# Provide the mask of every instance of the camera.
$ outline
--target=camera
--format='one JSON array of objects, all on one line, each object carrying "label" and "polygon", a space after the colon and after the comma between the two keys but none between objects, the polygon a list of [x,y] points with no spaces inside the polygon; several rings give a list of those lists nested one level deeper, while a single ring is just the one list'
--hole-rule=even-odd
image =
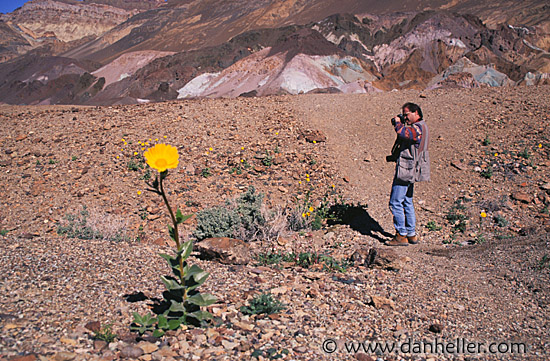
[{"label": "camera", "polygon": [[391,151],[391,155],[386,156],[386,162],[396,162],[399,157],[400,151],[400,142],[398,137],[395,141]]},{"label": "camera", "polygon": [[[405,124],[406,116],[402,114],[398,114],[397,117],[400,119],[401,123]],[[394,118],[391,119],[392,125],[396,125],[395,124]]]}]

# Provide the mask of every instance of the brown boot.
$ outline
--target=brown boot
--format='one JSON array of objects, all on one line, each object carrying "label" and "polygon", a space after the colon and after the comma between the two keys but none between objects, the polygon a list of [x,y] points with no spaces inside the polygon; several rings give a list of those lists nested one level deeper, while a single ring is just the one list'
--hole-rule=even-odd
[{"label": "brown boot", "polygon": [[403,236],[398,233],[396,233],[395,237],[390,241],[387,242],[386,245],[391,246],[408,246],[408,240],[406,236]]},{"label": "brown boot", "polygon": [[417,235],[413,235],[415,236],[407,236],[408,243],[411,244],[417,244],[419,243],[419,239]]}]

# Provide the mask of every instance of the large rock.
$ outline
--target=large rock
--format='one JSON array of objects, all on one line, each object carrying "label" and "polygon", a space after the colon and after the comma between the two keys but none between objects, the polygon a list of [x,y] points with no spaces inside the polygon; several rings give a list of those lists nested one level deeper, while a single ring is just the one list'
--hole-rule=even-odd
[{"label": "large rock", "polygon": [[361,265],[373,268],[378,268],[387,270],[398,271],[403,268],[406,263],[410,261],[409,257],[398,254],[395,250],[380,248],[372,248],[368,250],[364,249],[360,249],[354,252],[350,258],[350,261],[357,265]]},{"label": "large rock", "polygon": [[199,252],[201,258],[208,259],[213,259],[225,264],[247,264],[250,262],[251,256],[249,245],[242,240],[223,237],[217,237],[215,238],[209,238],[195,244],[195,251]]}]

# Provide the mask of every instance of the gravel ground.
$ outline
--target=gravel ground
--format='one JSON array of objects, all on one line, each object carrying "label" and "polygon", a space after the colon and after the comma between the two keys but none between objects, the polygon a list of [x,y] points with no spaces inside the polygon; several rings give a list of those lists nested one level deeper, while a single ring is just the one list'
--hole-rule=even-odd
[{"label": "gravel ground", "polygon": [[[0,195],[1,203],[0,360],[112,360],[122,358],[149,360],[191,359],[233,360],[244,359],[343,360],[548,359],[549,250],[548,179],[550,136],[547,129],[550,86],[541,87],[388,93],[365,95],[314,95],[184,101],[119,107],[0,107],[0,121],[6,131],[0,139]],[[216,205],[243,193],[251,184],[266,195],[265,204],[271,208],[303,202],[309,189],[311,202],[317,206],[327,191],[338,193],[357,212],[344,222],[315,231],[287,233],[280,239],[251,243],[253,253],[268,249],[325,253],[338,260],[356,259],[346,272],[328,271],[317,265],[305,269],[287,262],[269,268],[252,261],[246,265],[228,265],[192,256],[190,260],[212,274],[200,290],[214,294],[220,300],[209,308],[215,320],[209,329],[184,328],[159,339],[137,337],[129,331],[133,311],[144,313],[164,289],[159,276],[170,272],[158,252],[170,252],[166,227],[168,220],[163,204],[144,188],[147,170],[139,166],[140,142],[162,142],[179,146],[181,166],[166,179],[170,199],[187,214]],[[420,103],[431,130],[432,181],[415,188],[420,245],[392,249],[382,244],[393,231],[387,205],[393,168],[384,160],[394,140],[389,120],[406,100]],[[104,239],[83,240],[57,234],[58,226],[84,210],[88,218],[123,241]],[[287,307],[281,313],[268,316],[246,316],[238,310],[252,297],[268,290]],[[482,353],[420,353],[406,347],[424,342],[455,342],[483,343]],[[356,342],[401,342],[399,353],[345,352]],[[92,330],[97,324],[110,325],[118,339],[108,344],[94,339]],[[524,354],[489,354],[486,349],[492,341],[510,351],[516,342],[529,346]],[[465,218],[463,231],[447,217],[454,211]],[[379,256],[373,266],[362,262],[364,256],[374,248]],[[188,238],[195,226],[192,219],[181,231]],[[144,300],[130,303],[128,296],[141,294]]]}]

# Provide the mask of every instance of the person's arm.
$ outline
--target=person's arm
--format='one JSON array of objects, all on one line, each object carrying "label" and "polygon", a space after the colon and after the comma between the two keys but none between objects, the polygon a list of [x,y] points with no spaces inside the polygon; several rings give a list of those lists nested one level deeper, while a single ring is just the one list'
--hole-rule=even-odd
[{"label": "person's arm", "polygon": [[399,138],[406,139],[415,143],[420,143],[422,136],[422,131],[421,127],[415,124],[411,126],[407,127],[401,122],[395,122],[395,130]]}]

